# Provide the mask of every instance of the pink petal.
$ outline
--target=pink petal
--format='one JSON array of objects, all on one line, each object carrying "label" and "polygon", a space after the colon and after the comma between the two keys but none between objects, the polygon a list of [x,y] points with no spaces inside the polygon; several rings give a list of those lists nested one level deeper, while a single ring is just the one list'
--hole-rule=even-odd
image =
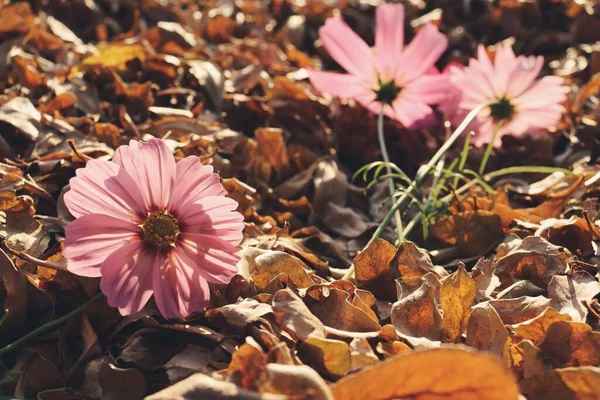
[{"label": "pink petal", "polygon": [[198,233],[215,236],[234,245],[239,244],[243,238],[242,232],[244,228],[244,217],[239,213],[234,211],[237,207],[238,203],[231,199],[226,197],[208,197],[203,199],[200,199],[182,209],[178,217],[180,221],[180,228],[182,233]]},{"label": "pink petal", "polygon": [[336,62],[339,64],[351,74],[356,76],[367,82],[376,83],[376,67],[375,56],[367,44],[345,23],[340,15],[327,19],[324,26],[319,29],[319,36],[325,48]]},{"label": "pink petal", "polygon": [[163,140],[155,138],[146,143],[142,142],[130,141],[129,146],[122,146],[117,149],[114,156],[113,161],[124,168],[134,179],[138,184],[144,197],[148,211],[154,211],[163,209],[167,206],[175,179],[176,170],[176,166],[174,158],[170,150]]},{"label": "pink petal", "polygon": [[130,175],[116,164],[108,161],[90,160],[84,168],[79,168],[76,172],[76,176],[70,180],[71,190],[65,194],[64,199],[67,207],[73,216],[78,217],[90,214],[102,214],[129,221],[139,222],[143,214],[144,204],[142,195],[136,183]]},{"label": "pink petal", "polygon": [[564,80],[562,77],[552,76],[546,76],[538,81],[521,95],[513,100],[513,102],[519,109],[524,108],[542,108],[562,103],[566,100],[566,94],[570,91],[569,87],[563,85]]},{"label": "pink petal", "polygon": [[419,31],[415,37],[406,48],[401,57],[402,64],[398,66],[396,78],[396,82],[401,86],[405,85],[412,80],[422,75],[432,67],[447,48],[448,40],[445,35],[439,32],[436,26],[430,24],[425,24]]},{"label": "pink petal", "polygon": [[439,75],[424,75],[410,82],[404,89],[403,95],[409,95],[412,97],[418,98],[421,102],[428,104],[437,104],[441,103],[447,99],[449,94],[452,90],[449,81],[450,76],[441,74]]},{"label": "pink petal", "polygon": [[209,303],[210,297],[210,292],[207,281],[202,277],[194,263],[184,252],[178,249],[173,249],[168,254],[163,263],[153,270],[153,285],[155,301],[159,310],[164,317],[168,319],[177,318],[184,318],[188,316],[193,312],[205,310]]},{"label": "pink petal", "polygon": [[91,277],[101,277],[100,265],[114,252],[129,242],[140,241],[141,228],[136,224],[121,219],[99,214],[89,214],[81,217],[70,223],[66,229],[65,249],[62,254],[68,259],[68,270],[77,275]]},{"label": "pink petal", "polygon": [[360,79],[353,75],[333,73],[314,70],[309,70],[309,79],[312,85],[321,93],[326,93],[339,98],[352,98],[367,91],[373,91]]},{"label": "pink petal", "polygon": [[392,103],[396,117],[396,119],[399,121],[406,127],[410,129],[414,129],[418,128],[419,124],[432,116],[433,110],[429,106],[422,102],[417,98],[411,96],[403,95]]},{"label": "pink petal", "polygon": [[544,60],[542,56],[534,57],[525,57],[521,56],[517,58],[518,64],[511,74],[508,85],[507,94],[511,97],[516,97],[522,94],[527,89],[532,86],[535,80],[539,74],[543,66]]},{"label": "pink petal", "polygon": [[217,237],[209,235],[197,234],[182,234],[177,247],[187,255],[193,261],[202,277],[212,283],[227,284],[238,271],[237,264],[240,259],[237,248],[230,243]]},{"label": "pink petal", "polygon": [[152,294],[152,271],[164,263],[164,254],[148,247],[140,242],[126,243],[118,250],[111,254],[101,266],[102,277],[100,286],[102,291],[107,297],[109,306],[117,307],[122,315],[127,315],[139,312],[149,300]]},{"label": "pink petal", "polygon": [[396,76],[396,70],[401,59],[401,55],[404,45],[404,6],[401,4],[387,4],[383,3],[378,6],[376,10],[376,18],[375,47],[379,73],[389,80],[393,80]]},{"label": "pink petal", "polygon": [[213,167],[202,165],[199,158],[195,156],[189,156],[177,162],[175,184],[173,188],[168,208],[169,212],[175,215],[188,204],[203,197],[218,196],[224,196],[226,192],[221,183],[218,175],[213,172]]},{"label": "pink petal", "polygon": [[518,65],[517,60],[511,46],[501,44],[497,46],[494,62],[494,69],[495,73],[493,82],[492,83],[497,97],[503,97],[507,94],[509,82],[512,73]]}]

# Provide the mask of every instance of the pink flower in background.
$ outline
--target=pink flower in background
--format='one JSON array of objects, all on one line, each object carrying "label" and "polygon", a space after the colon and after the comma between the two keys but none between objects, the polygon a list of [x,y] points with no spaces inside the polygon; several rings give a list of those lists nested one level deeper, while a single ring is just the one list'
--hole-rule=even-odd
[{"label": "pink flower in background", "polygon": [[236,245],[242,240],[243,216],[236,211],[237,202],[224,196],[226,193],[212,167],[202,165],[198,157],[191,156],[176,162],[167,145],[161,139],[153,139],[146,143],[134,141],[117,149],[113,161],[90,160],[85,167],[77,170],[77,176],[70,180],[71,190],[65,194],[65,202],[69,210],[77,219],[67,226],[64,255],[68,261],[68,269],[75,274],[88,277],[101,277],[101,290],[107,296],[109,305],[117,307],[122,315],[139,312],[153,295],[160,312],[167,318],[183,318],[195,311],[202,311],[207,307],[210,296],[208,282],[226,284],[237,271],[238,255]]},{"label": "pink flower in background", "polygon": [[479,145],[491,142],[498,122],[504,121],[495,142],[495,146],[501,144],[501,135],[512,134],[516,136],[543,131],[555,125],[565,110],[561,103],[566,100],[566,95],[570,90],[564,83],[564,78],[556,76],[546,76],[540,79],[536,79],[543,66],[543,56],[516,57],[510,45],[497,45],[494,63],[490,61],[484,46],[480,45],[478,49],[478,58],[470,60],[469,65],[463,69],[454,69],[450,82],[460,94],[453,121],[458,124],[466,114],[482,103],[490,104],[480,112],[472,127],[475,131],[474,144]]},{"label": "pink flower in background", "polygon": [[309,70],[309,77],[312,84],[321,92],[342,98],[352,98],[374,113],[380,113],[382,106],[386,115],[399,121],[406,127],[413,127],[416,122],[432,117],[431,105],[438,104],[444,101],[448,87],[448,76],[439,74],[434,65],[447,47],[447,39],[434,25],[426,24],[419,31],[414,39],[408,46],[404,47],[404,6],[399,4],[382,4],[377,7],[376,14],[375,52],[345,23],[340,15],[330,18],[319,31],[319,35],[326,49],[335,61],[347,70],[348,74],[342,74],[313,70]]}]

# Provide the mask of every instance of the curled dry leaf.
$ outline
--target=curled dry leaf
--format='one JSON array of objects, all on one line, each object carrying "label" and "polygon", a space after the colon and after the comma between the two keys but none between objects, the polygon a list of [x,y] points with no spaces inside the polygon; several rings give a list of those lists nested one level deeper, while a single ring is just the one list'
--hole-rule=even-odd
[{"label": "curled dry leaf", "polygon": [[[266,366],[268,379],[261,387],[261,392],[267,392],[287,395],[282,398],[297,397],[303,397],[307,396],[313,400],[333,400],[334,398],[329,388],[325,382],[316,371],[306,366],[298,365],[291,365],[275,364],[271,363]],[[263,400],[270,400],[270,398],[266,398]]]},{"label": "curled dry leaf", "polygon": [[307,364],[314,367],[318,371],[325,375],[336,379],[344,376],[348,373],[352,366],[351,350],[349,345],[343,341],[330,339],[308,338],[305,342],[301,343],[298,348],[298,354],[301,360]]},{"label": "curled dry leaf", "polygon": [[315,283],[308,274],[302,262],[295,257],[281,251],[263,250],[256,248],[245,248],[241,253],[242,258],[238,266],[241,275],[248,280],[254,282],[258,289],[262,291],[275,279],[277,278],[287,281],[297,287],[301,288],[305,288]]},{"label": "curled dry leaf", "polygon": [[598,389],[600,386],[600,367],[587,367],[565,368],[552,370],[527,378],[520,383],[520,388],[523,394],[530,400],[590,400],[598,398]]},{"label": "curled dry leaf", "polygon": [[502,357],[505,351],[508,341],[509,335],[500,317],[494,308],[488,303],[482,303],[473,307],[467,326],[466,340],[465,344],[483,351],[487,351],[496,355]]},{"label": "curled dry leaf", "polygon": [[471,307],[474,301],[476,294],[476,286],[473,280],[466,271],[464,264],[460,264],[459,269],[444,280],[439,289],[439,296],[440,308],[443,314],[441,338],[442,342],[454,342],[458,341],[465,329],[471,313]]},{"label": "curled dry leaf", "polygon": [[[407,241],[403,241],[399,246],[392,262],[391,267],[395,274],[398,274],[403,285],[413,290],[421,286],[421,278],[430,272],[438,278],[448,275],[447,271],[441,267],[434,266],[428,253],[424,250],[418,247],[413,242]],[[409,294],[403,292],[402,297]]]},{"label": "curled dry leaf", "polygon": [[325,328],[321,321],[310,312],[308,308],[300,298],[289,289],[285,289],[276,293],[273,299],[273,312],[277,321],[282,328],[295,337],[302,341],[312,337],[325,339]]},{"label": "curled dry leaf", "polygon": [[424,280],[419,288],[409,295],[399,300],[393,304],[391,312],[391,319],[392,323],[397,330],[403,334],[415,337],[423,337],[432,340],[440,340],[442,321],[442,314],[439,307],[437,297],[437,287]]},{"label": "curled dry leaf", "polygon": [[246,298],[235,304],[229,304],[209,311],[212,313],[219,313],[224,317],[229,324],[240,327],[243,327],[257,320],[265,315],[273,312],[272,307],[268,304],[261,303],[251,298]]},{"label": "curled dry leaf", "polygon": [[589,325],[582,323],[566,321],[558,321],[548,327],[544,340],[540,345],[540,347],[550,359],[555,368],[582,366],[595,366],[600,365],[600,333],[592,331],[592,329]]},{"label": "curled dry leaf", "polygon": [[163,390],[146,397],[145,400],[189,400],[202,398],[211,399],[251,400],[286,400],[287,396],[271,394],[266,393],[262,394],[243,389],[230,382],[220,381],[203,374],[197,373]]},{"label": "curled dry leaf", "polygon": [[[519,392],[515,380],[498,360],[488,355],[476,353],[464,347],[445,347],[438,349],[419,351],[392,357],[374,366],[368,367],[357,373],[343,379],[331,386],[334,398],[348,400],[406,398],[421,400],[437,398],[462,400],[479,399],[502,400],[517,399]],[[437,367],[432,371],[432,365]]]},{"label": "curled dry leaf", "polygon": [[530,340],[535,346],[540,346],[546,336],[549,327],[556,322],[563,321],[568,321],[571,319],[568,315],[559,313],[554,308],[548,308],[541,314],[534,318],[518,324],[512,325],[511,327],[514,333],[519,337],[526,340]]},{"label": "curled dry leaf", "polygon": [[553,245],[541,237],[531,236],[524,239],[519,246],[511,250],[504,256],[495,261],[494,265],[496,272],[504,286],[508,286],[516,279],[528,280],[542,288],[546,288],[553,276],[557,274],[564,274],[567,268],[567,261],[571,259],[571,255],[569,251],[562,247]]},{"label": "curled dry leaf", "polygon": [[515,324],[529,320],[541,314],[546,308],[550,306],[550,300],[543,296],[529,297],[531,296],[524,296],[512,299],[501,299],[488,301],[498,313],[505,324]]},{"label": "curled dry leaf", "polygon": [[355,257],[353,261],[355,268],[355,275],[358,286],[363,289],[368,290],[375,294],[378,298],[390,300],[395,300],[396,292],[392,272],[390,265],[396,254],[396,248],[391,244],[383,239],[376,237],[370,242],[366,248]]},{"label": "curled dry leaf", "polygon": [[600,283],[587,272],[582,271],[566,276],[554,276],[548,286],[548,296],[552,301],[551,305],[562,313],[569,315],[574,322],[585,322],[588,312],[588,310],[584,303],[589,303],[600,291]]}]

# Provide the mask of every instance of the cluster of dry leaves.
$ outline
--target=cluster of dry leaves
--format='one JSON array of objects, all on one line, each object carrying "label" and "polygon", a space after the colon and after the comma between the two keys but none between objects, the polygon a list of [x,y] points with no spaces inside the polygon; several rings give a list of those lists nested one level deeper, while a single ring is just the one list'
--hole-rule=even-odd
[{"label": "cluster of dry leaves", "polygon": [[[45,335],[0,358],[0,394],[9,398],[68,399],[197,399],[436,399],[600,399],[600,316],[597,243],[600,238],[600,168],[594,166],[600,154],[599,104],[600,76],[600,10],[590,2],[578,0],[485,1],[407,0],[408,38],[425,22],[435,22],[449,37],[451,46],[441,62],[467,61],[481,39],[490,45],[509,37],[517,52],[546,55],[548,71],[567,77],[574,90],[558,132],[536,138],[507,138],[488,165],[495,168],[527,164],[562,166],[575,174],[513,176],[493,181],[494,195],[479,189],[457,196],[429,226],[427,238],[417,231],[397,248],[383,238],[368,242],[383,214],[384,186],[366,192],[351,177],[356,168],[379,158],[374,117],[357,105],[318,97],[307,81],[306,67],[336,67],[317,39],[317,29],[336,8],[365,40],[373,42],[374,3],[366,0],[176,1],[148,0],[49,0],[0,5],[0,10],[0,110],[0,302],[3,306],[0,329],[0,348],[77,308],[98,291],[98,280],[68,274],[61,253],[65,227],[72,218],[61,200],[71,176],[91,158],[110,160],[116,147],[136,138],[163,137],[177,157],[196,155],[219,171],[230,196],[238,201],[246,220],[240,272],[229,285],[212,287],[212,308],[186,321],[164,321],[152,305],[139,314],[124,318],[100,301]],[[445,137],[443,127],[410,133],[391,120],[385,125],[394,162],[413,174]],[[354,261],[356,280],[339,279]],[[481,155],[476,149],[467,162],[476,166]]]}]

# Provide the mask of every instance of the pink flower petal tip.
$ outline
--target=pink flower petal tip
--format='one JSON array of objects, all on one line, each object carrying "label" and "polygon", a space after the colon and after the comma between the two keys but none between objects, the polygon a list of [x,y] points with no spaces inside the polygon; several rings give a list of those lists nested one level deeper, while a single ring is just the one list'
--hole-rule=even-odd
[{"label": "pink flower petal tip", "polygon": [[242,240],[243,216],[236,211],[237,203],[228,197],[217,175],[211,166],[203,166],[198,157],[192,156],[176,162],[167,145],[161,139],[153,139],[148,142],[131,141],[129,145],[118,148],[112,161],[90,160],[70,182],[71,190],[65,194],[65,202],[69,210],[77,219],[67,226],[64,255],[68,262],[68,269],[75,274],[90,277],[101,277],[101,290],[107,297],[109,305],[117,307],[122,315],[139,312],[153,295],[159,310],[165,318],[184,318],[193,312],[205,311],[210,299],[209,283],[227,284],[236,273],[239,257],[236,245]]},{"label": "pink flower petal tip", "polygon": [[329,19],[319,31],[320,38],[325,48],[336,62],[349,73],[343,74],[313,70],[309,70],[309,79],[318,91],[335,97],[352,98],[374,113],[384,112],[388,117],[398,120],[407,128],[418,128],[422,122],[431,120],[434,115],[431,106],[444,102],[450,86],[447,75],[440,74],[434,66],[447,47],[448,40],[433,24],[427,24],[422,27],[409,45],[404,47],[404,6],[400,4],[380,4],[376,10],[375,48],[371,49],[343,20],[339,15]]}]

